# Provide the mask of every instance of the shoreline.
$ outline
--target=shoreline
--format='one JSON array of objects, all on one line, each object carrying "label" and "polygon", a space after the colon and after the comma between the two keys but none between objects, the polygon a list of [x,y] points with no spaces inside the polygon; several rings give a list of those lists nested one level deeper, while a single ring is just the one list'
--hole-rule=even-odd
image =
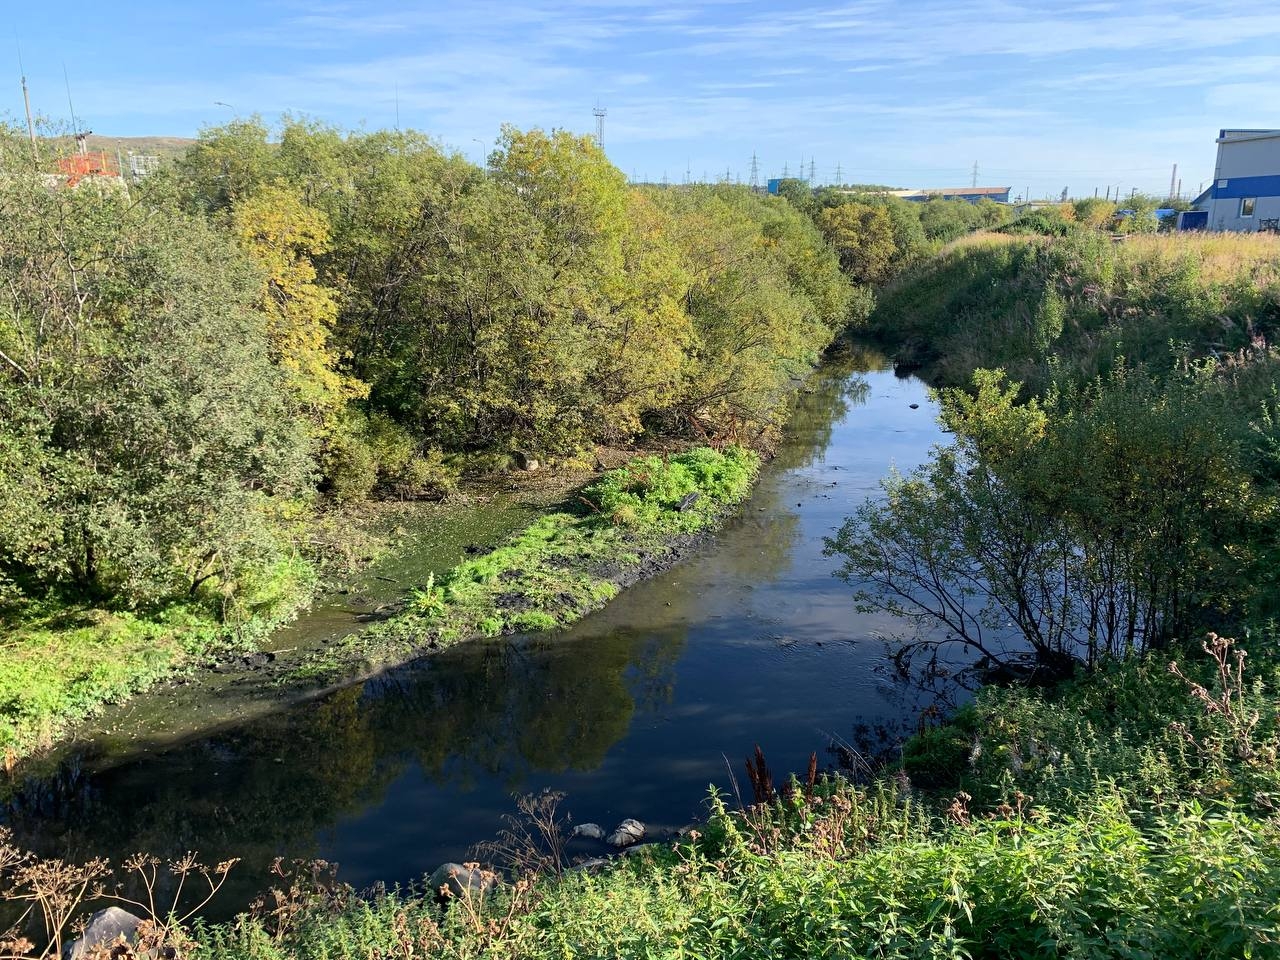
[{"label": "shoreline", "polygon": [[[12,788],[33,777],[42,777],[75,753],[94,769],[109,768],[152,749],[166,749],[264,715],[319,699],[460,644],[548,632],[565,627],[605,607],[619,592],[665,571],[694,555],[737,510],[754,488],[758,473],[758,459],[747,483],[730,502],[714,502],[698,529],[684,532],[622,534],[612,545],[618,550],[608,558],[595,557],[557,569],[563,577],[588,575],[609,588],[586,603],[559,604],[555,626],[520,630],[507,628],[492,636],[477,632],[449,639],[424,638],[421,619],[406,610],[412,582],[398,582],[399,598],[362,614],[345,611],[353,627],[320,643],[272,651],[268,642],[197,655],[196,661],[171,668],[168,674],[121,699],[100,704],[93,713],[70,720],[54,743],[23,755],[9,765],[3,785]],[[557,509],[617,471],[656,455],[639,449],[618,468],[565,481],[539,476],[539,489],[563,491],[563,496],[546,498],[533,510],[531,522],[471,559],[480,560],[492,556],[548,517],[568,516]],[[199,715],[213,697],[223,704],[222,716],[173,725],[165,714]],[[314,602],[292,618],[260,632],[263,639],[299,626],[315,608]],[[667,453],[665,459],[679,458],[683,454]],[[466,557],[450,573],[469,562]]]}]

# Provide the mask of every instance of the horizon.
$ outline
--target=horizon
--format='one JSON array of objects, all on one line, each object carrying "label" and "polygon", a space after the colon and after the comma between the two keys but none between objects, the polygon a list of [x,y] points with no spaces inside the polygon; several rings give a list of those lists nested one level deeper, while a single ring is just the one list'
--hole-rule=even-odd
[{"label": "horizon", "polygon": [[[724,0],[687,4],[592,0],[553,5],[541,0],[472,3],[442,10],[401,2],[305,4],[294,0],[261,5],[238,0],[219,9],[178,9],[149,1],[132,6],[136,25],[127,25],[112,11],[75,3],[77,30],[68,32],[66,8],[26,8],[11,19],[36,113],[69,122],[69,98],[81,125],[105,137],[194,137],[201,128],[257,114],[274,125],[285,114],[301,115],[346,129],[403,127],[420,130],[475,161],[483,161],[502,124],[594,132],[596,103],[605,108],[603,147],[617,167],[636,181],[748,180],[754,152],[761,180],[813,171],[816,182],[877,183],[907,188],[951,188],[973,183],[1011,187],[1013,195],[1084,197],[1107,190],[1167,195],[1174,163],[1186,198],[1212,177],[1218,128],[1280,125],[1256,106],[1280,101],[1280,56],[1255,52],[1280,36],[1280,11],[1257,2],[1212,7],[1192,2],[1087,3],[1065,13],[1052,3],[916,2],[901,6],[878,0],[773,10],[769,4]],[[0,100],[5,119],[23,123],[16,54],[9,96]]]}]

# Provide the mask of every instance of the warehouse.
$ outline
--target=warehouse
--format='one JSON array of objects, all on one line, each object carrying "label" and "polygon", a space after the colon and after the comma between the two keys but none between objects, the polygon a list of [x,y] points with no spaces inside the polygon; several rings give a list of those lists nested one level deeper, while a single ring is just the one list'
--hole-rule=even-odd
[{"label": "warehouse", "polygon": [[1207,211],[1207,227],[1212,230],[1251,232],[1280,229],[1280,130],[1238,130],[1222,129],[1217,140],[1218,149],[1214,180],[1204,201],[1196,205]]}]

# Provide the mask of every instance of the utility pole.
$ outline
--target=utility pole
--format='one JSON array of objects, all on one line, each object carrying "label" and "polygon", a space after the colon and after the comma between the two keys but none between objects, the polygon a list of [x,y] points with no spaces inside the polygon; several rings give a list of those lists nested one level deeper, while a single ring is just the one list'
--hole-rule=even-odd
[{"label": "utility pole", "polygon": [[[31,161],[36,164],[40,163],[40,152],[36,147],[36,124],[31,123],[31,94],[27,90],[27,72],[23,69],[22,78],[22,101],[27,110],[27,140],[31,141]],[[22,71],[22,65],[18,64],[18,69]]]},{"label": "utility pole", "polygon": [[597,102],[593,110],[593,114],[595,118],[596,129],[595,138],[598,147],[603,151],[603,136],[604,120],[608,111]]}]

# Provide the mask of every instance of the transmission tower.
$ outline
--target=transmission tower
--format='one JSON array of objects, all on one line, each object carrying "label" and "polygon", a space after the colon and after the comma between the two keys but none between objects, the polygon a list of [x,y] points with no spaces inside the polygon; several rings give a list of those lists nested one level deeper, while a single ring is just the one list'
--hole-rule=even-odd
[{"label": "transmission tower", "polygon": [[840,162],[838,160],[835,170],[835,183],[838,187],[843,184],[842,167]]},{"label": "transmission tower", "polygon": [[815,158],[811,155],[809,166],[809,180],[811,185],[816,184],[816,177],[815,173],[816,167],[815,162]]},{"label": "transmission tower", "polygon": [[595,138],[597,142],[597,146],[603,149],[603,136],[604,120],[608,111],[597,102],[593,110],[593,114],[595,118],[596,128]]},{"label": "transmission tower", "polygon": [[759,187],[759,170],[757,154],[753,151],[751,161],[749,185],[754,189]]},{"label": "transmission tower", "polygon": [[784,166],[782,172],[782,179],[789,179],[789,168],[788,163],[784,160]]}]

